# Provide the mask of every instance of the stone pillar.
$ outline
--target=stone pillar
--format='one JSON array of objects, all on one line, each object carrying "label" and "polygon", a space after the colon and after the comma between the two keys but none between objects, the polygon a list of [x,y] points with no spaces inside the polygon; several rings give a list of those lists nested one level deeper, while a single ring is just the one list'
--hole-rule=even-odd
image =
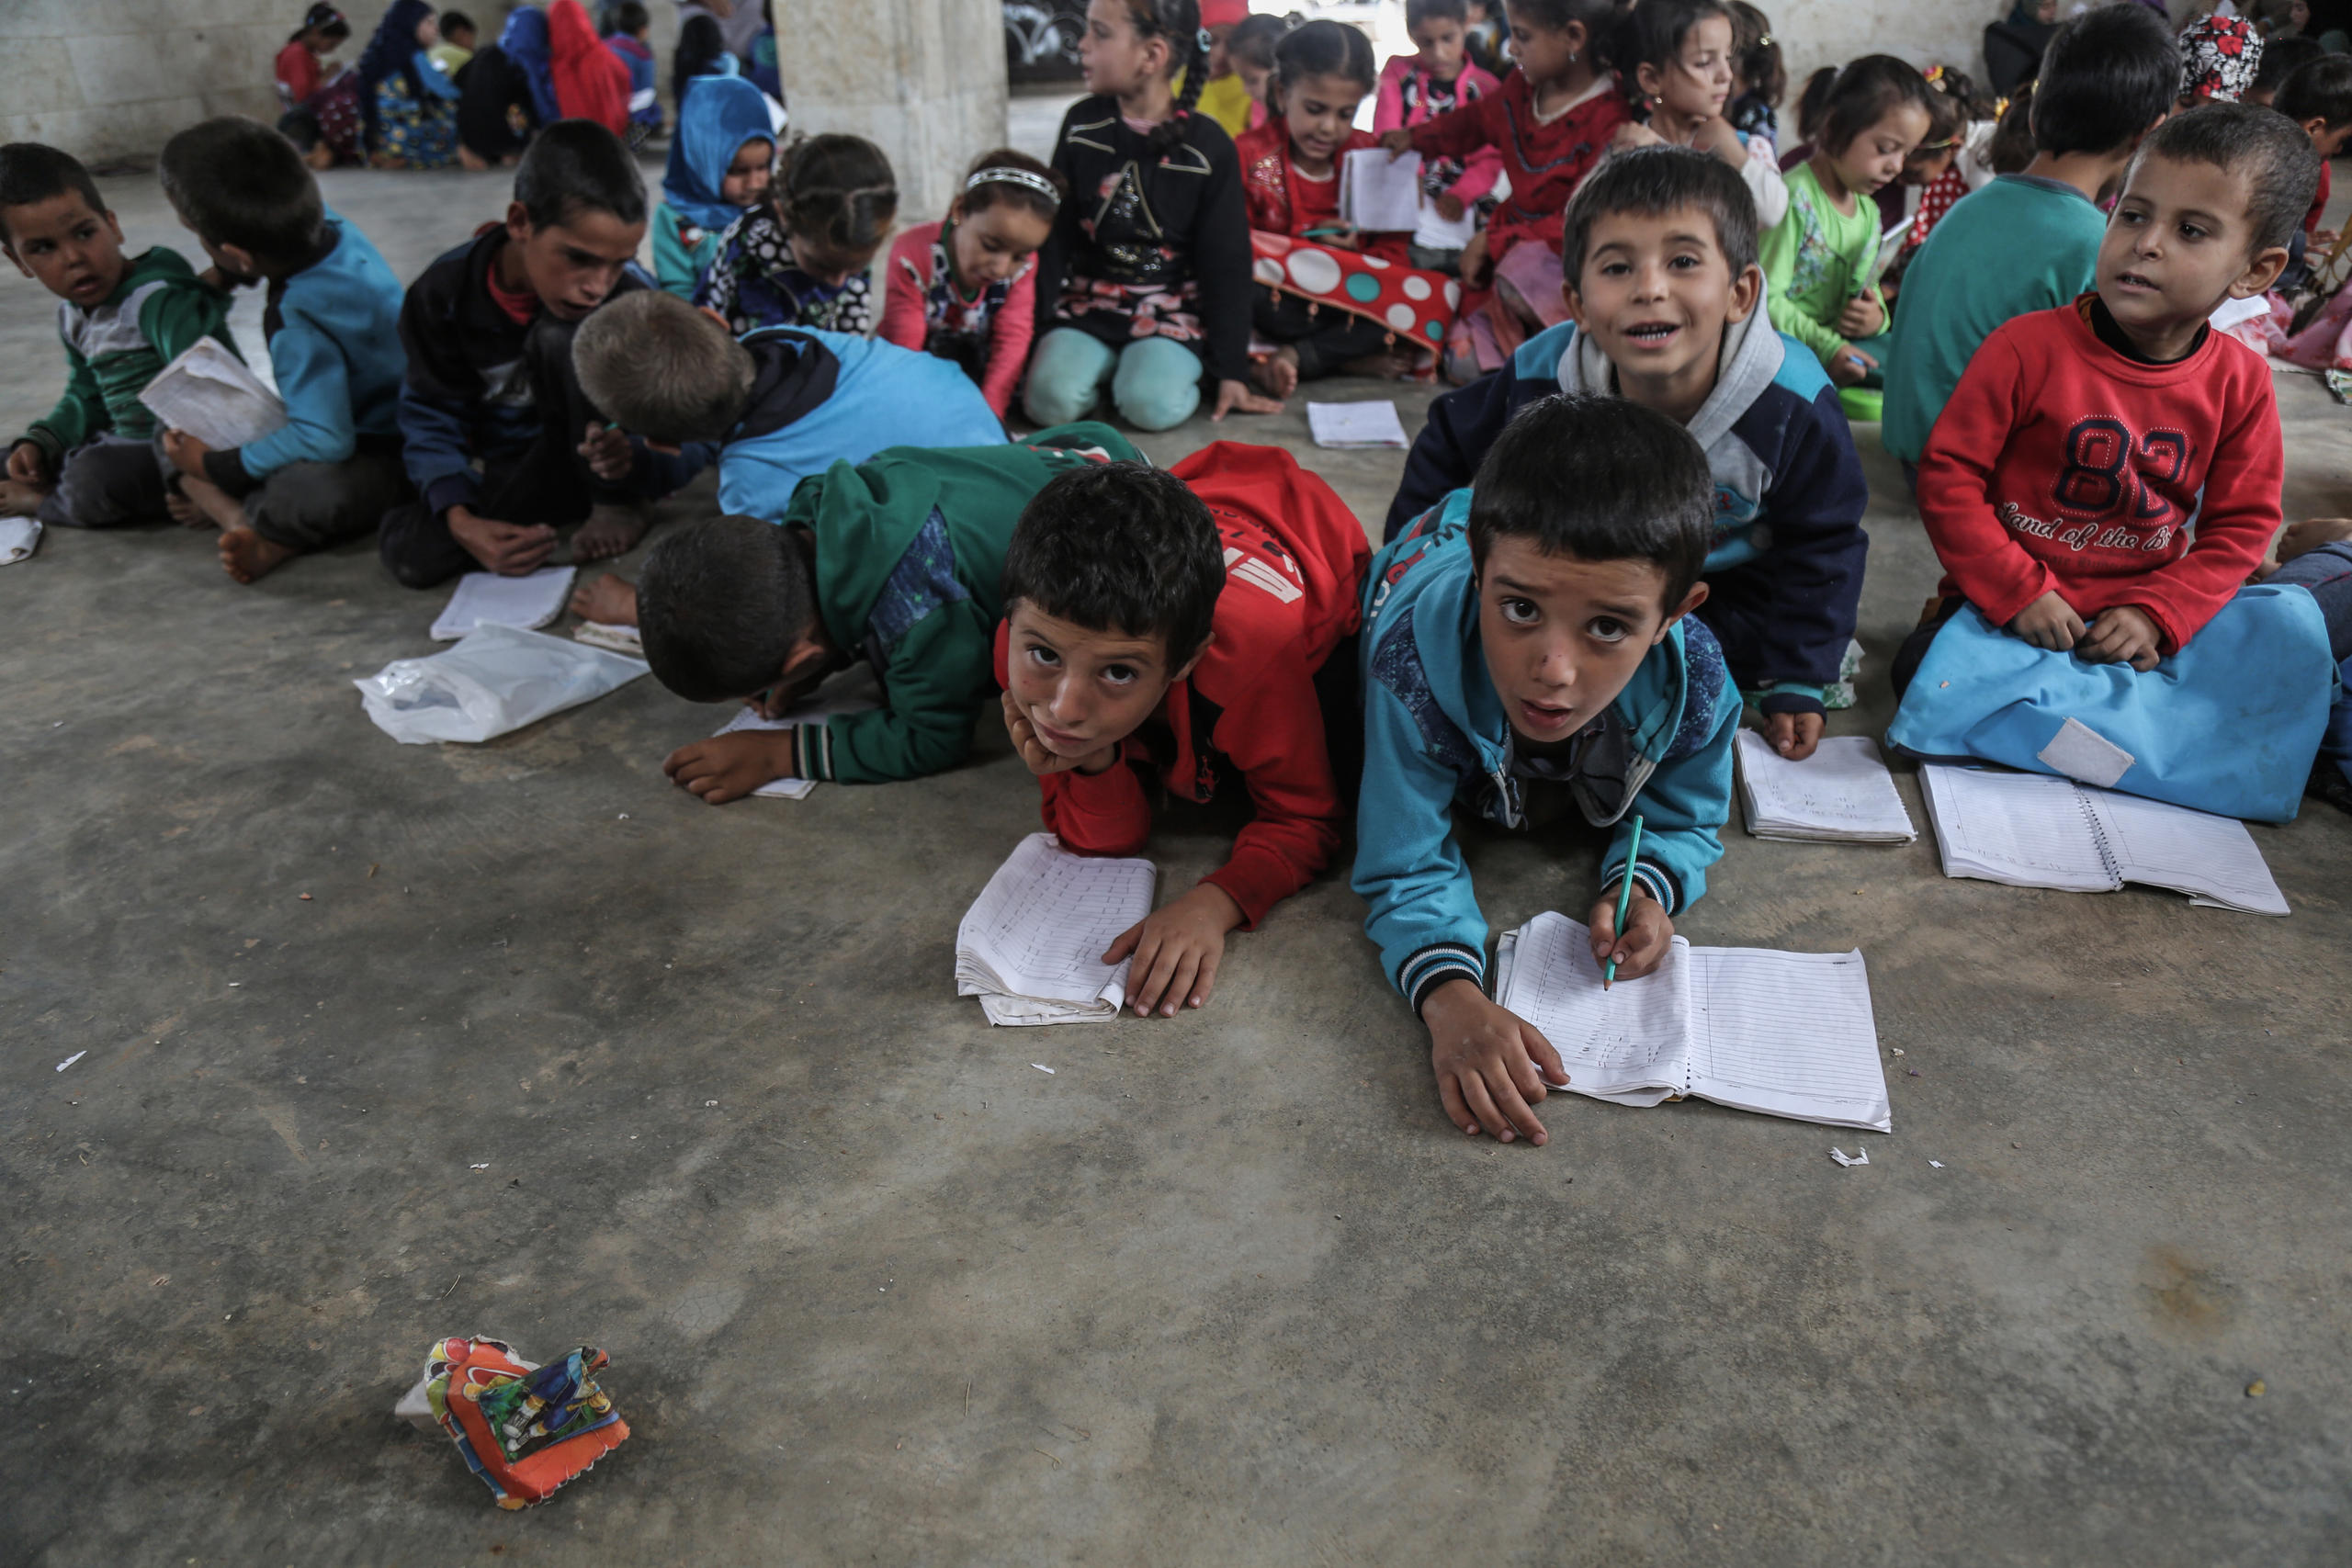
[{"label": "stone pillar", "polygon": [[775,0],[780,59],[791,119],[789,133],[842,132],[865,137],[885,150],[898,176],[901,223],[925,221],[943,215],[965,164],[980,152],[1003,142],[1006,133],[1007,80],[1000,0]]}]

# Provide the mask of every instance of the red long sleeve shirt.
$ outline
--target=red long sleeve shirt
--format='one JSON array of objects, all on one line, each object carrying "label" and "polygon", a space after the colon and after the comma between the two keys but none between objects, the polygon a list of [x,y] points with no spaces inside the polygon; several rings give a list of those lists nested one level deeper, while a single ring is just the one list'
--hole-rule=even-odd
[{"label": "red long sleeve shirt", "polygon": [[1928,535],[1947,572],[1942,592],[1962,595],[1992,620],[2004,626],[2040,595],[2055,590],[2086,620],[2107,609],[2134,604],[2156,621],[2166,653],[2184,646],[2231,597],[2262,558],[2281,518],[2283,442],[2267,365],[2229,334],[2212,333],[2185,359],[2159,366],[2132,361],[2098,340],[2087,318],[2092,294],[2067,306],[2012,319],[1984,340],[1936,422],[1921,460],[1917,494]]},{"label": "red long sleeve shirt", "polygon": [[1632,118],[1623,95],[1605,75],[1596,91],[1548,122],[1538,121],[1525,74],[1514,68],[1498,90],[1413,128],[1412,146],[1426,157],[1434,154],[1467,159],[1484,147],[1500,151],[1511,192],[1494,213],[1487,227],[1489,257],[1498,261],[1516,243],[1537,239],[1555,253],[1561,248],[1561,216],[1575,189],[1608,149],[1618,127]]},{"label": "red long sleeve shirt", "polygon": [[[1210,507],[1225,546],[1227,578],[1213,615],[1211,644],[1188,678],[1172,684],[1146,726],[1123,742],[1124,763],[1091,776],[1065,772],[1042,777],[1044,822],[1073,852],[1108,855],[1136,854],[1148,843],[1152,818],[1144,773],[1158,772],[1170,794],[1199,803],[1212,799],[1221,774],[1238,773],[1256,807],[1225,865],[1204,879],[1232,896],[1250,928],[1325,867],[1337,849],[1345,806],[1335,785],[1314,678],[1336,646],[1358,628],[1360,591],[1371,555],[1366,531],[1330,488],[1278,448],[1220,442],[1201,450],[1170,468]],[[1001,624],[996,643],[997,678],[1007,680],[1008,628]]]}]

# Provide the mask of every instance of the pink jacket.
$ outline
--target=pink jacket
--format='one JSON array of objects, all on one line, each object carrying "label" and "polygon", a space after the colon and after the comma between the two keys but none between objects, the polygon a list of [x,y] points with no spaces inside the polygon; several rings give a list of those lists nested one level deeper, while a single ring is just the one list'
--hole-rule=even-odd
[{"label": "pink jacket", "polygon": [[[897,345],[922,352],[934,320],[933,300],[942,303],[938,324],[956,330],[986,330],[989,347],[980,389],[991,409],[1001,418],[1008,412],[1035,334],[1035,267],[1033,260],[1008,284],[983,290],[979,301],[955,300],[952,281],[942,294],[934,269],[934,250],[944,225],[936,220],[906,230],[894,243],[887,268],[884,310],[876,335]],[[971,318],[993,299],[985,311],[985,329]]]},{"label": "pink jacket", "polygon": [[[1384,69],[1378,82],[1374,132],[1420,124],[1431,117],[1428,95],[1429,78],[1415,54],[1393,56]],[[1464,172],[1446,190],[1467,205],[1490,192],[1504,167],[1500,149],[1488,147],[1471,153],[1464,162]],[[1496,76],[1466,60],[1453,85],[1460,102],[1466,103],[1498,90],[1500,85]],[[1408,109],[1406,99],[1409,85],[1414,101]]]}]

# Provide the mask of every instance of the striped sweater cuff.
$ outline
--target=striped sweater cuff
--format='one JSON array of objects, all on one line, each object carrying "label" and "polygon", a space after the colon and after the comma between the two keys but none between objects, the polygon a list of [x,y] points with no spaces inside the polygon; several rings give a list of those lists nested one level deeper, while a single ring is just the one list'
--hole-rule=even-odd
[{"label": "striped sweater cuff", "polygon": [[1397,986],[1419,1015],[1428,996],[1439,986],[1455,978],[1466,978],[1484,988],[1483,953],[1459,943],[1442,942],[1427,947],[1408,956],[1398,968]]},{"label": "striped sweater cuff", "polygon": [[834,780],[832,750],[829,725],[824,723],[795,725],[791,728],[794,776],[804,780],[828,782]]},{"label": "striped sweater cuff", "polygon": [[[1634,869],[1634,881],[1670,916],[1679,911],[1679,883],[1669,871],[1653,862],[1640,862]],[[1602,879],[1603,890],[1615,887],[1623,875],[1623,863],[1616,863],[1606,868]]]}]

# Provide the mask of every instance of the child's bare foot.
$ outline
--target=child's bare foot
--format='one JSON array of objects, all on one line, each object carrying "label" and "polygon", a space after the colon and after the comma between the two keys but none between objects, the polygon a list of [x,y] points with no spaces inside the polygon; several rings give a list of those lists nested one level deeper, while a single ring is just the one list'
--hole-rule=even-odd
[{"label": "child's bare foot", "polygon": [[649,510],[638,505],[596,505],[571,541],[571,559],[577,563],[616,558],[633,548],[649,529],[652,521]]},{"label": "child's bare foot", "polygon": [[0,479],[0,516],[34,516],[49,492],[45,489],[22,480]]},{"label": "child's bare foot", "polygon": [[2305,520],[2290,525],[2278,541],[2276,549],[2276,559],[2282,564],[2327,544],[2352,540],[2352,518],[2317,518]]},{"label": "child's bare foot", "polygon": [[177,493],[166,492],[167,508],[175,521],[193,528],[217,526],[225,529],[243,528],[246,525],[243,503],[207,479],[194,474],[180,474]]},{"label": "child's bare foot", "polygon": [[1251,366],[1250,378],[1261,392],[1279,400],[1288,398],[1299,385],[1298,357],[1295,347],[1284,345],[1278,348],[1269,357]]},{"label": "child's bare foot", "polygon": [[298,553],[289,547],[268,540],[249,527],[240,526],[223,529],[217,545],[222,570],[237,582],[249,585]]},{"label": "child's bare foot", "polygon": [[187,528],[198,529],[218,526],[214,521],[194,499],[177,491],[167,491],[164,498],[165,509],[172,520]]},{"label": "child's bare foot", "polygon": [[606,574],[574,592],[570,602],[571,611],[583,620],[609,625],[637,626],[637,599],[633,585],[626,579],[615,574]]}]

